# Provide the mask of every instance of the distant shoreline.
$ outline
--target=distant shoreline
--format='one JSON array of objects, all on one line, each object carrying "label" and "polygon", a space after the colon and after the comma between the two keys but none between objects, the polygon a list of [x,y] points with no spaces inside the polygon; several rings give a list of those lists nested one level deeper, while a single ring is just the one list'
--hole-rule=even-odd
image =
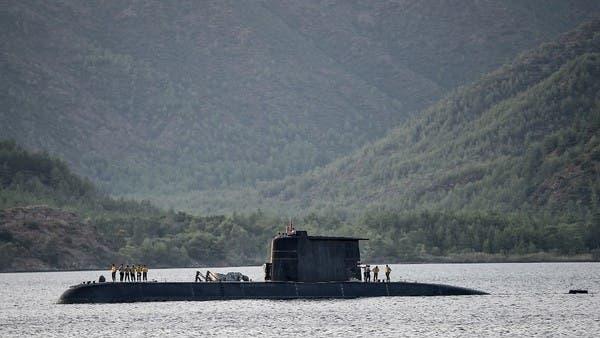
[{"label": "distant shoreline", "polygon": [[[473,264],[496,263],[572,263],[587,262],[592,263],[600,261],[600,259],[591,253],[568,256],[557,255],[545,252],[541,252],[523,255],[486,254],[487,253],[473,253],[457,254],[445,256],[434,256],[424,257],[414,260],[409,260],[391,264]],[[398,262],[396,260],[390,259],[373,259],[376,261]]]},{"label": "distant shoreline", "polygon": [[463,264],[502,263],[550,263],[573,262],[599,262],[600,258],[591,253],[574,255],[559,255],[543,252],[534,253],[522,255],[510,254],[490,254],[477,252],[479,253],[475,253],[453,254],[445,256],[424,256],[413,260],[399,261],[397,259],[383,258],[372,259],[372,261],[383,261],[392,262],[392,264]]},{"label": "distant shoreline", "polygon": [[[553,256],[552,259],[535,259],[538,255],[516,256],[509,256],[502,260],[499,255],[490,255],[489,260],[478,260],[478,261],[466,259],[462,260],[458,259],[458,256],[452,256],[436,257],[436,260],[417,260],[399,261],[396,259],[373,259],[368,262],[364,262],[372,265],[377,264],[402,264],[406,265],[447,264],[503,264],[526,263],[599,263],[599,259],[594,259],[591,254],[584,254],[573,256]],[[109,273],[109,268],[95,267],[96,268],[76,269],[58,269],[22,270],[12,270],[0,271],[0,274],[15,273],[35,273],[58,272],[98,271],[106,270]],[[256,267],[261,265],[232,265],[230,266],[202,266],[156,267],[153,269],[201,269],[214,268],[218,269],[225,268],[250,267]]]}]

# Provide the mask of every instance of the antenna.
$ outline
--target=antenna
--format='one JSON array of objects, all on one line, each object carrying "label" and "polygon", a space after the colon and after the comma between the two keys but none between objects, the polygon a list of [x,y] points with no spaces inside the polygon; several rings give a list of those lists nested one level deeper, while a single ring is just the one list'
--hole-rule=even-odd
[{"label": "antenna", "polygon": [[286,227],[286,231],[287,235],[291,235],[295,234],[295,230],[293,224],[292,218],[290,217],[288,226]]}]

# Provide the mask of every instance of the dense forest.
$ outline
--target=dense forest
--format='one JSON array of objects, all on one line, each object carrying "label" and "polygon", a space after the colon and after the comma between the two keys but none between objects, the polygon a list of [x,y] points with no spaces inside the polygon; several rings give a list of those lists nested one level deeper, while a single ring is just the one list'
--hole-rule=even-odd
[{"label": "dense forest", "polygon": [[[73,175],[63,162],[44,153],[27,152],[11,141],[1,141],[0,146],[0,163],[2,167],[0,198],[0,271],[102,268],[113,262],[126,262],[160,267],[261,264],[268,256],[268,246],[271,236],[282,229],[287,219],[258,210],[252,213],[223,216],[194,216],[180,212],[162,211],[147,203],[110,198],[100,193],[88,181]],[[584,226],[576,223],[556,223],[552,216],[536,217],[522,213],[457,212],[427,211],[403,213],[373,209],[351,222],[330,214],[309,214],[295,220],[296,226],[315,234],[331,234],[370,237],[363,247],[363,259],[392,262],[463,261],[529,261],[567,259],[600,260],[600,218]]]},{"label": "dense forest", "polygon": [[[155,1],[85,1],[43,2],[26,0],[9,2],[1,14],[2,66],[0,137],[14,139],[29,149],[45,150],[65,160],[78,174],[90,178],[102,191],[144,199],[150,197],[161,206],[176,198],[196,201],[203,197],[236,195],[240,186],[251,188],[258,182],[298,175],[324,165],[377,139],[457,86],[469,83],[511,59],[520,52],[555,37],[600,12],[598,1],[477,1],[453,3],[442,1],[374,1],[370,2],[274,1],[181,1],[166,3]],[[223,208],[199,202],[186,210],[216,212]]]},{"label": "dense forest", "polygon": [[595,21],[561,37],[558,41],[521,55],[515,62],[485,76],[474,84],[458,90],[380,140],[329,166],[302,177],[293,177],[279,184],[268,185],[262,192],[264,197],[277,196],[283,200],[300,199],[308,194],[313,204],[324,201],[342,207],[354,203],[385,202],[408,209],[420,207],[469,208],[493,208],[504,211],[544,207],[561,211],[571,203],[572,207],[594,207],[598,197],[598,162],[600,117],[599,90],[600,21]]},{"label": "dense forest", "polygon": [[[248,263],[256,264],[266,257],[265,245],[255,245],[268,241],[270,231],[261,228],[275,226],[277,221],[264,218],[259,222],[236,216],[193,217],[185,214],[159,210],[147,202],[139,202],[111,198],[100,192],[88,181],[73,174],[63,161],[51,157],[45,153],[33,153],[26,151],[11,141],[1,141],[0,146],[0,270],[63,269],[103,267],[112,261],[145,262],[154,266],[187,266],[192,265]],[[236,245],[228,249],[229,240]],[[247,240],[238,240],[244,235]]]},{"label": "dense forest", "polygon": [[267,257],[269,241],[293,216],[295,226],[313,234],[369,237],[362,247],[365,262],[454,262],[572,260],[600,260],[600,18],[576,26],[600,13],[598,1],[479,1],[459,3],[398,1],[348,2],[293,1],[219,2],[113,2],[73,0],[53,3],[14,1],[0,15],[3,51],[0,127],[0,271],[98,268],[121,262],[166,267],[261,264]]},{"label": "dense forest", "polygon": [[210,203],[223,210],[232,205],[238,210],[258,208],[317,212],[334,212],[344,217],[355,215],[367,208],[390,208],[394,210],[421,210],[425,209],[548,212],[589,222],[598,208],[598,130],[599,126],[598,87],[599,20],[585,25],[553,42],[519,56],[515,61],[487,75],[473,84],[459,89],[381,139],[321,169],[280,181],[260,184],[257,190],[246,189],[233,193],[216,194],[197,201],[191,195],[172,200],[178,206]]},{"label": "dense forest", "polygon": [[[274,196],[300,204],[305,201],[318,211],[320,202],[327,209],[360,210],[360,206],[368,205],[374,210],[374,220],[362,222],[375,225],[384,236],[392,239],[387,246],[396,253],[395,244],[404,241],[403,247],[413,247],[432,254],[456,250],[442,241],[452,238],[475,251],[490,252],[514,251],[528,253],[556,248],[579,251],[597,248],[600,242],[600,84],[600,21],[594,21],[562,37],[555,43],[547,44],[518,58],[511,64],[452,94],[382,140],[364,148],[353,156],[339,161],[313,174],[269,186],[262,191],[264,197]],[[425,229],[436,229],[432,235]],[[418,247],[419,241],[427,246]]]},{"label": "dense forest", "polygon": [[583,25],[553,42],[519,56],[515,61],[454,92],[382,139],[323,168],[304,175],[260,185],[258,190],[248,190],[200,202],[233,204],[241,209],[257,207],[330,214],[342,220],[354,220],[373,236],[370,254],[379,257],[418,257],[459,254],[467,255],[464,250],[482,253],[528,254],[558,250],[562,253],[580,253],[597,250],[600,237],[600,83],[600,20]]}]

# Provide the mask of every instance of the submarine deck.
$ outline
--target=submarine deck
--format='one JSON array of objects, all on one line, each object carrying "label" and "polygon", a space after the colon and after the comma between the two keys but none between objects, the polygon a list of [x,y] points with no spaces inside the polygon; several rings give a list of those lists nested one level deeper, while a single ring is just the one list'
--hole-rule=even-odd
[{"label": "submarine deck", "polygon": [[346,299],[364,297],[403,296],[447,296],[470,295],[484,295],[488,293],[472,289],[447,285],[410,282],[368,283],[356,282],[206,282],[199,283],[189,282],[146,282],[81,284],[72,286],[61,295],[59,302],[64,304],[83,303],[113,303],[167,301],[199,301],[249,299],[271,299],[275,300],[294,299]]}]

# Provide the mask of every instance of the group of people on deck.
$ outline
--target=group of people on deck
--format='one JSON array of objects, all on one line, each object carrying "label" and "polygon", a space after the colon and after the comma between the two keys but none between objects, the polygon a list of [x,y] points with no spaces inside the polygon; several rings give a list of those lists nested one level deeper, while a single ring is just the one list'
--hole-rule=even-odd
[{"label": "group of people on deck", "polygon": [[[364,268],[363,274],[363,278],[364,282],[371,282],[371,272],[373,272],[373,282],[379,282],[378,275],[380,270],[378,266],[375,266],[371,271],[370,265],[366,265],[362,268]],[[390,282],[390,277],[391,269],[387,263],[384,269],[384,272],[386,276],[386,282]]]},{"label": "group of people on deck", "polygon": [[119,281],[124,282],[147,281],[148,269],[147,265],[131,265],[131,267],[128,265],[125,266],[122,264],[117,268],[115,264],[112,264],[111,269],[112,282],[116,282],[116,275],[119,271]]}]

